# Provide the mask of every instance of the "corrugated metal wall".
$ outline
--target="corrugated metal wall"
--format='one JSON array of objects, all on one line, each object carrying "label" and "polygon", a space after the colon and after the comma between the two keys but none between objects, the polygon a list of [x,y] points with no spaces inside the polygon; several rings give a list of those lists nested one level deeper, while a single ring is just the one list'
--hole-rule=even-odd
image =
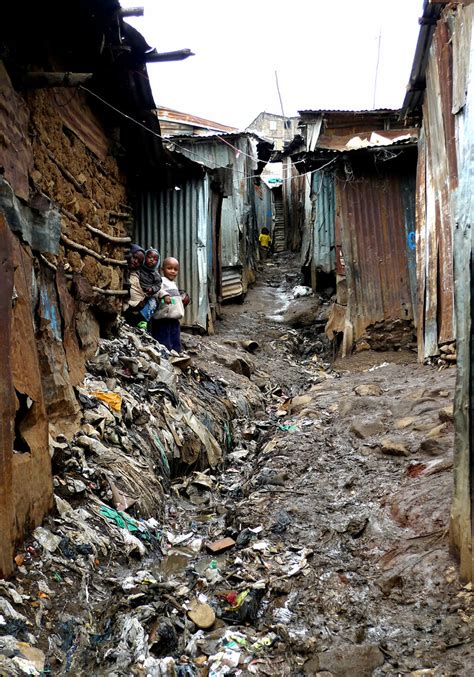
[{"label": "corrugated metal wall", "polygon": [[[227,137],[218,140],[214,138],[189,141],[180,138],[179,151],[194,161],[212,169],[219,168],[227,168],[232,176],[232,192],[223,199],[221,221],[221,240],[222,294],[224,299],[231,298],[245,292],[252,272],[256,268],[258,241],[258,226],[256,218],[254,200],[254,178],[257,167],[257,141],[252,135],[243,134],[237,137],[232,136],[232,140],[226,142]],[[240,275],[240,286],[237,282]]]},{"label": "corrugated metal wall", "polygon": [[341,207],[341,229],[348,287],[348,310],[347,319],[352,323],[354,341],[362,335],[366,327],[380,321],[395,319],[412,320],[413,316],[405,228],[405,216],[400,179],[396,176],[381,177],[373,175],[359,178],[350,182],[338,181],[335,187],[339,194]]},{"label": "corrugated metal wall", "polygon": [[209,310],[208,277],[212,268],[212,230],[210,222],[209,181],[207,176],[201,180],[189,180],[178,190],[173,189],[154,192],[143,192],[137,197],[135,241],[145,248],[153,246],[159,249],[162,261],[166,256],[172,256],[180,260],[180,270],[178,278],[178,286],[188,292],[192,300],[186,311],[183,325],[194,326],[207,330],[207,321]]},{"label": "corrugated metal wall", "polygon": [[418,347],[420,360],[439,353],[438,345],[455,340],[453,258],[453,221],[451,195],[457,184],[456,133],[454,128],[452,74],[452,48],[449,23],[441,19],[438,24],[434,36],[427,67],[425,101],[423,107],[423,135],[420,141],[420,157],[424,157],[424,168],[420,161],[417,183],[417,228],[418,290]]},{"label": "corrugated metal wall", "polygon": [[471,425],[473,410],[472,377],[473,344],[472,309],[472,283],[474,275],[472,229],[473,210],[474,162],[474,46],[472,39],[474,27],[474,6],[460,8],[454,21],[452,42],[453,48],[453,82],[456,144],[459,179],[459,185],[452,195],[454,224],[454,283],[456,307],[457,377],[455,400],[455,423],[454,490],[451,511],[451,538],[460,557],[461,577],[466,580],[474,580],[474,567],[472,547],[472,493],[473,489],[472,462],[473,455]]}]

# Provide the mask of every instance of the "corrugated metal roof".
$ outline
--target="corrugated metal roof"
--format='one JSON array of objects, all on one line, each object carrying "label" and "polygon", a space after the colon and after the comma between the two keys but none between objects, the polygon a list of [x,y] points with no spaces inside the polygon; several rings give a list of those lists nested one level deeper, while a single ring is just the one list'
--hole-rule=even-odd
[{"label": "corrugated metal roof", "polygon": [[400,112],[401,116],[405,116],[411,112],[415,112],[420,110],[423,102],[426,83],[425,74],[431,42],[437,21],[440,15],[442,8],[441,4],[433,4],[428,0],[424,0],[422,15],[419,22],[421,26],[417,43],[412,67],[404,101]]},{"label": "corrugated metal roof", "polygon": [[370,114],[375,114],[396,113],[399,111],[395,109],[382,108],[380,109],[369,109],[365,110],[355,109],[356,110],[348,109],[327,109],[305,110],[298,111],[299,116],[308,115],[313,115],[318,116],[333,113],[354,114],[356,115],[361,114],[365,115],[369,113]]},{"label": "corrugated metal roof", "polygon": [[236,127],[229,126],[193,115],[162,106],[159,106],[156,112],[158,119],[162,122],[166,122],[180,124],[184,124],[196,128],[229,133],[234,133],[238,131]]}]

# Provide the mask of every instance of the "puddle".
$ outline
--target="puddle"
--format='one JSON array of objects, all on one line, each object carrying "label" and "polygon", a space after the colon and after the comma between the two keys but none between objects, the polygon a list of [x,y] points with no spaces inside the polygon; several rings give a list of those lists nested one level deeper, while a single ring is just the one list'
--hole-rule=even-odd
[{"label": "puddle", "polygon": [[170,575],[182,573],[186,568],[196,553],[189,549],[185,548],[172,548],[159,564],[157,570],[162,574]]}]

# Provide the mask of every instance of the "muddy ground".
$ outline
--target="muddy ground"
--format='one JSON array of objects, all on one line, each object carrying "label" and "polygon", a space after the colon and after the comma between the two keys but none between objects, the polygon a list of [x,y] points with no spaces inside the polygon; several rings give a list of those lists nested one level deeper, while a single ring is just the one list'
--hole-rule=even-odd
[{"label": "muddy ground", "polygon": [[[300,281],[297,260],[285,255],[267,261],[243,303],[225,306],[213,337],[182,336],[200,387],[231,399],[234,418],[229,429],[229,448],[223,463],[213,471],[195,465],[186,476],[175,476],[166,490],[164,512],[159,516],[162,539],[143,559],[113,551],[107,561],[96,560],[93,571],[81,576],[81,564],[70,563],[67,576],[58,559],[44,567],[39,560],[20,571],[14,582],[26,593],[33,579],[47,574],[48,584],[31,610],[24,604],[49,674],[185,676],[256,675],[472,675],[472,590],[459,582],[449,548],[448,530],[452,477],[454,367],[440,371],[417,363],[414,352],[362,352],[346,360],[332,361],[332,349],[323,333],[329,298],[293,298],[292,290]],[[222,552],[210,553],[208,544],[224,538],[232,539]],[[210,621],[186,611],[192,598]]]}]

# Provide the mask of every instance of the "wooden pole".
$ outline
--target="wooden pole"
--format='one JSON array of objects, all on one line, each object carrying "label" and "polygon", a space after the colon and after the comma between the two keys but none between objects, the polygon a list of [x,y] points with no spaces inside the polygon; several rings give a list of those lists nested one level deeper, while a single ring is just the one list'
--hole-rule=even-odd
[{"label": "wooden pole", "polygon": [[93,73],[81,73],[59,72],[28,72],[23,81],[24,86],[31,88],[42,88],[65,87],[75,87],[87,81],[93,77]]}]

